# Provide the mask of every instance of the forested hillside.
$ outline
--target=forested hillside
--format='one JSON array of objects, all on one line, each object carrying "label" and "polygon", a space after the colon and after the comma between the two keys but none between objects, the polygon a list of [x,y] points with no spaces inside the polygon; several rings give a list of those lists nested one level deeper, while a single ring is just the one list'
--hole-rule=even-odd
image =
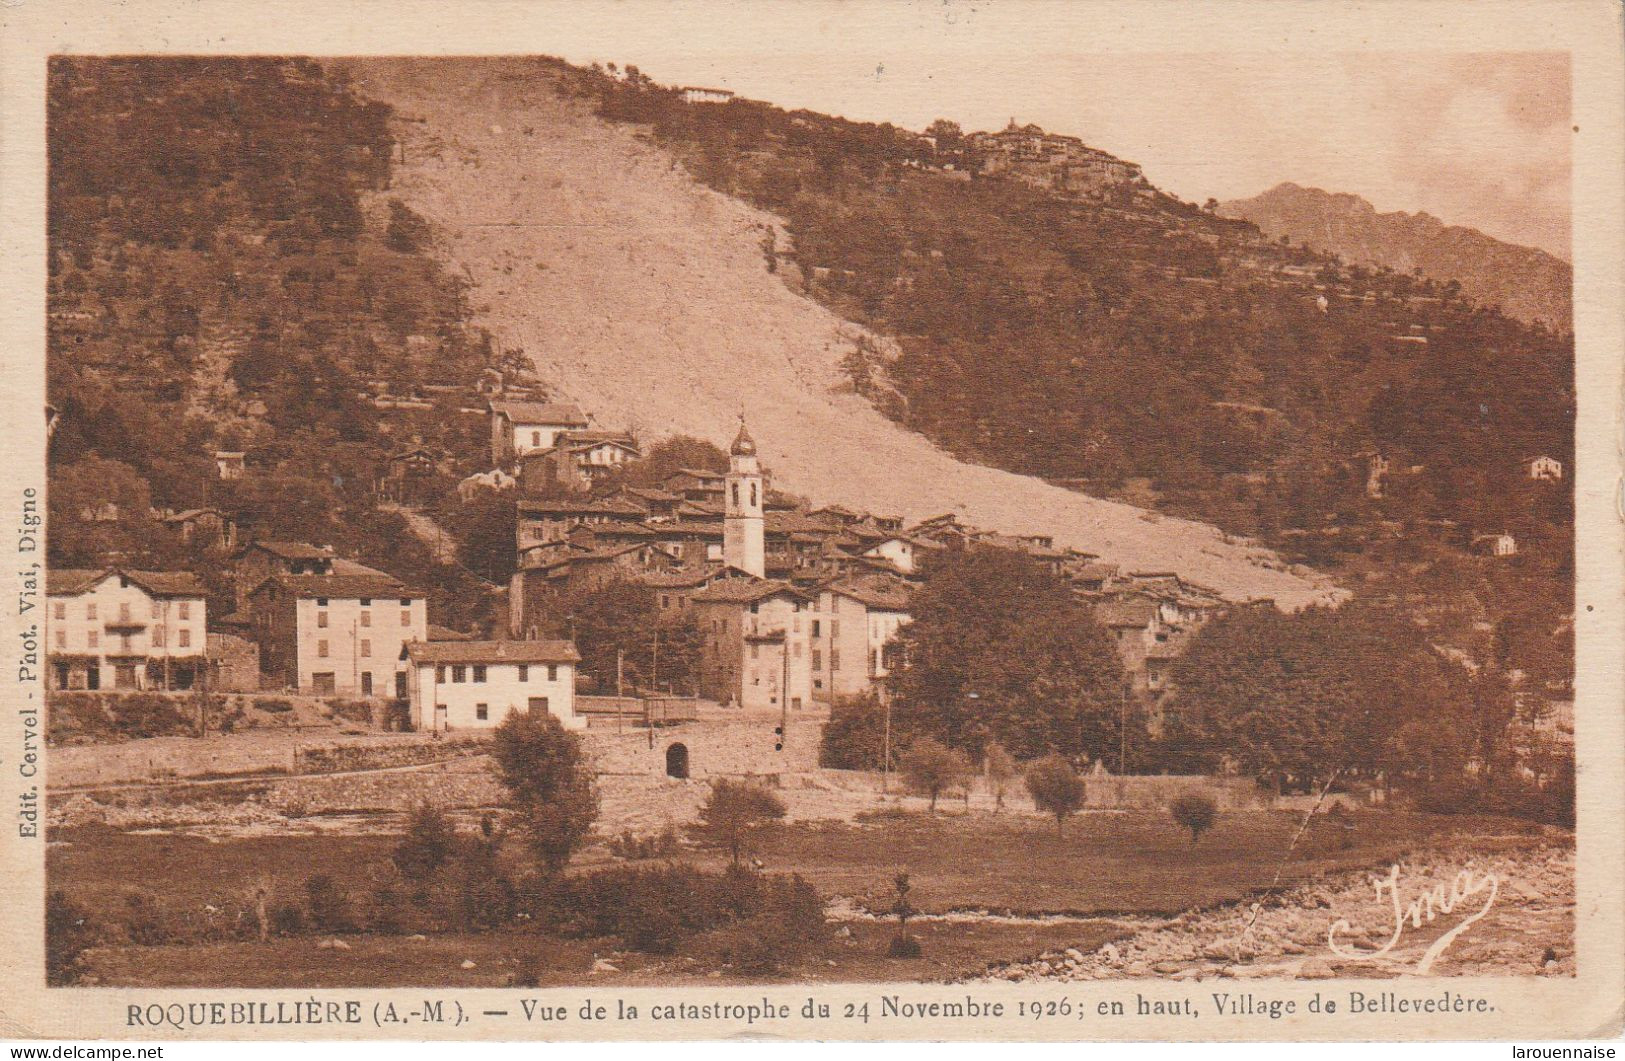
[{"label": "forested hillside", "polygon": [[[481,420],[455,414],[455,399],[433,411],[382,411],[366,397],[382,387],[411,393],[436,384],[469,384],[492,355],[485,335],[466,327],[461,287],[425,253],[426,228],[406,210],[374,195],[388,187],[393,142],[387,105],[364,100],[312,63],[263,59],[58,59],[50,70],[50,308],[49,395],[61,416],[51,449],[53,564],[81,567],[114,559],[136,566],[187,566],[204,572],[224,599],[218,568],[158,525],[151,511],[216,505],[254,534],[324,543],[437,591],[437,621],[456,622],[479,600],[466,573],[438,565],[395,515],[373,511],[373,488],[382,460],[408,439],[421,438],[454,455],[477,453]],[[252,473],[234,482],[219,479],[215,451],[246,452]],[[117,520],[94,520],[85,499],[100,494],[121,499]]]},{"label": "forested hillside", "polygon": [[[900,357],[853,358],[853,377],[890,413],[965,457],[1155,504],[1282,544],[1324,564],[1342,548],[1325,529],[1390,521],[1453,521],[1456,534],[1515,527],[1563,549],[1570,521],[1564,491],[1531,494],[1521,460],[1542,452],[1567,461],[1573,449],[1572,336],[1519,322],[1462,297],[1456,284],[1364,267],[1264,236],[1253,226],[1142,187],[1094,198],[1056,196],[1024,185],[937,170],[917,134],[745,101],[694,106],[638,77],[580,72],[579,91],[596,95],[606,118],[645,125],[704,181],[785,217],[795,245],[763,250],[815,298],[898,340]],[[1365,455],[1376,451],[1408,473],[1380,502],[1365,495]]]}]

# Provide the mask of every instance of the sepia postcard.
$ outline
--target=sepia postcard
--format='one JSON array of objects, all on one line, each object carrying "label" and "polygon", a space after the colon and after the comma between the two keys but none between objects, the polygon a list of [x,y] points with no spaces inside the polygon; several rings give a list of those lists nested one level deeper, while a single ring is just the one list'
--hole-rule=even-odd
[{"label": "sepia postcard", "polygon": [[1625,553],[1621,531],[1625,73],[1619,3],[922,0],[223,3],[0,2],[0,270],[5,474],[0,869],[0,1037],[11,1039],[1602,1040],[1625,1018]]}]

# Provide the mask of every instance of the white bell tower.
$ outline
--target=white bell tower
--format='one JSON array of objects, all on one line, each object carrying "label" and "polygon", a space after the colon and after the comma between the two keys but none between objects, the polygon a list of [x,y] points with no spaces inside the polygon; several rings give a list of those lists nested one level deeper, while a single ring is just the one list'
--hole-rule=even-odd
[{"label": "white bell tower", "polygon": [[755,445],[747,431],[741,413],[739,431],[730,449],[730,467],[725,479],[724,563],[758,577],[765,577],[764,514],[763,482]]}]

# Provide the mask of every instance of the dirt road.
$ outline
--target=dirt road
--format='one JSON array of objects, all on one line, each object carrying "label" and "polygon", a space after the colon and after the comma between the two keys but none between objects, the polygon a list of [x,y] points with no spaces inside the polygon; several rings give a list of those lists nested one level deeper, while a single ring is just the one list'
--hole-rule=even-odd
[{"label": "dirt road", "polygon": [[671,158],[631,130],[596,120],[586,102],[558,97],[551,77],[516,59],[446,67],[410,60],[370,60],[348,64],[361,90],[396,105],[405,161],[386,196],[399,197],[432,222],[438,244],[454,270],[469,277],[475,315],[507,348],[522,347],[560,394],[581,404],[604,427],[637,427],[647,438],[682,432],[727,443],[742,408],[777,484],[821,504],[835,502],[915,519],[953,510],[975,524],[1004,532],[1045,534],[1135,570],[1176,570],[1235,599],[1268,597],[1290,608],[1324,597],[1332,588],[1311,572],[1289,569],[1268,550],[1225,540],[1214,528],[1063,490],[1031,478],[957,461],[921,437],[884,418],[849,388],[839,361],[862,330],[794,292],[766,269],[761,240],[779,220],[694,183]]}]

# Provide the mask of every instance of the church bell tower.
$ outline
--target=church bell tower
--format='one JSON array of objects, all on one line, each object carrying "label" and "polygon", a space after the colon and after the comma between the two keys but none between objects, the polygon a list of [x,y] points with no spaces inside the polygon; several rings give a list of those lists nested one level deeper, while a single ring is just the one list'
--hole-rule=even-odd
[{"label": "church bell tower", "polygon": [[730,448],[730,467],[725,479],[724,563],[758,577],[765,577],[764,516],[764,502],[762,476],[754,442],[747,431],[741,413],[739,431]]}]

